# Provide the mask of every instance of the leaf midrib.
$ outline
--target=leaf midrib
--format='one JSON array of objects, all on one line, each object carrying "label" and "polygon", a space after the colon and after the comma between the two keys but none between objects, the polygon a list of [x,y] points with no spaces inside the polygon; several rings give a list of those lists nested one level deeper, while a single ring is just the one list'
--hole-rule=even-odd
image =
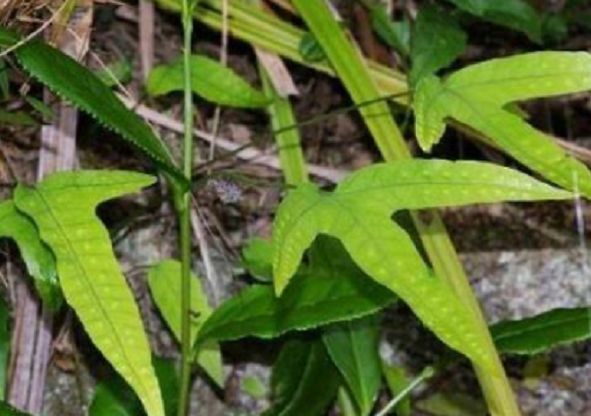
[{"label": "leaf midrib", "polygon": [[[36,188],[30,189],[37,194],[46,208],[51,217],[57,226],[57,229],[66,242],[68,249],[72,254],[78,269],[84,277],[83,281],[90,290],[91,295],[95,299],[94,303],[98,306],[110,329],[110,333],[114,335],[119,348],[127,363],[134,375],[134,379],[139,382],[146,398],[151,397],[151,392],[144,383],[142,378],[137,372],[135,367],[130,360],[125,349],[114,324],[111,320],[109,314],[106,313],[99,296],[96,292],[94,287],[90,282],[89,275],[84,265],[80,260],[79,257],[61,223],[55,215],[50,203],[46,199],[42,192]],[[95,216],[96,221],[101,221]]]},{"label": "leaf midrib", "polygon": [[[533,159],[542,166],[544,170],[551,172],[554,164],[550,164],[544,159],[533,157],[528,154],[527,149],[523,149],[519,142],[507,140],[505,133],[495,127],[495,125],[489,122],[487,117],[477,109],[477,106],[461,94],[456,92],[452,89],[448,89],[444,87],[446,93],[453,95],[457,99],[464,103],[476,116],[476,119],[482,120],[482,124],[488,126],[488,128],[496,133],[496,135],[489,135],[491,140],[504,143],[498,143],[513,157],[519,161],[518,157],[510,153],[518,153],[520,159],[524,156],[529,159]],[[517,117],[501,108],[493,108],[490,104],[478,103],[483,107],[487,107],[505,117]],[[475,124],[472,119],[452,116],[461,122],[473,127]],[[523,120],[520,121],[531,127],[533,131],[539,132]],[[567,155],[563,153],[561,160],[567,159]],[[510,142],[510,146],[506,146],[507,142]]]},{"label": "leaf midrib", "polygon": [[302,381],[308,377],[310,372],[313,371],[313,362],[315,361],[316,349],[324,346],[320,345],[321,346],[314,344],[309,347],[310,351],[306,358],[306,363],[302,375],[299,379],[300,381],[297,386],[295,393],[291,397],[286,407],[280,412],[278,416],[289,414],[289,412],[302,396],[304,392],[303,391],[306,384]]},{"label": "leaf midrib", "polygon": [[[493,187],[497,188],[501,187],[506,190],[523,191],[523,187],[500,184],[481,182],[461,182],[439,181],[426,181],[408,182],[379,186],[368,186],[363,189],[359,189],[348,191],[339,192],[340,196],[354,195],[360,193],[372,191],[386,190],[392,188],[418,186],[425,185],[432,186],[443,185],[467,187],[475,186],[480,188],[485,187]],[[398,210],[407,209],[403,206],[393,209]],[[428,208],[431,206],[426,206],[422,208]],[[553,191],[551,189],[545,191]],[[529,192],[530,190],[524,190]],[[462,201],[461,204],[465,204]]]},{"label": "leaf midrib", "polygon": [[[230,328],[237,326],[249,321],[253,320],[260,321],[269,319],[277,315],[261,313],[253,318],[237,319],[222,325],[217,325],[217,330],[213,333],[223,332]],[[319,302],[305,304],[296,309],[309,310],[320,304],[325,305],[329,305],[333,303],[339,304],[345,302],[358,299],[358,295],[351,295],[327,300],[322,300]],[[282,324],[273,325],[276,331],[269,335],[270,331],[265,331],[265,335],[261,334],[255,336],[265,339],[270,339],[293,331],[285,328],[285,317],[274,321],[278,321]],[[354,319],[368,315],[381,309],[383,305],[378,305],[372,308],[370,312],[352,314],[348,315],[349,319]],[[206,331],[205,338],[212,338],[218,341],[225,341],[243,338],[249,335],[234,336],[230,338],[211,336]],[[298,325],[293,330],[304,330],[314,328],[314,325]],[[338,319],[326,319],[322,321],[322,325],[341,321]],[[390,303],[394,301],[393,297]]]},{"label": "leaf midrib", "polygon": [[362,397],[360,398],[362,410],[365,414],[368,411],[366,407],[370,404],[365,401],[368,396],[368,392],[366,388],[365,389],[366,385],[363,381],[362,372],[362,368],[356,346],[356,340],[354,336],[354,330],[353,326],[350,321],[346,323],[347,327],[347,332],[353,352],[353,361],[354,359],[357,375],[357,377],[352,381],[358,383],[361,391],[362,391]]},{"label": "leaf midrib", "polygon": [[[516,329],[512,331],[508,331],[497,337],[494,337],[495,341],[502,341],[508,338],[512,337],[516,335],[521,335],[542,330],[553,329],[556,327],[566,324],[574,323],[578,323],[578,321],[585,321],[589,322],[590,320],[589,312],[586,313],[588,314],[584,317],[565,318],[559,321],[548,324],[544,324],[544,322],[540,322],[539,324],[535,324],[531,326],[525,330]],[[588,332],[591,332],[591,328]]]},{"label": "leaf midrib", "polygon": [[[453,86],[454,75],[462,75],[462,70],[450,76],[450,78],[443,83],[444,88],[459,91],[468,88],[482,86],[494,86],[518,81],[537,80],[551,77],[564,76],[588,75],[588,71],[568,71],[553,73],[549,73],[517,77],[511,77],[495,79],[484,81],[461,83]],[[513,102],[530,100],[535,98],[518,98],[500,102],[499,105],[500,106]],[[445,84],[452,84],[451,86]],[[557,95],[563,95],[562,93]]]},{"label": "leaf midrib", "polygon": [[[344,206],[338,200],[338,198],[334,198],[335,202],[340,208],[342,210],[348,214],[362,231],[369,237],[368,241],[376,241],[374,235],[369,232],[366,227],[362,226],[363,222],[358,219],[353,210],[346,210]],[[407,285],[405,289],[413,298],[414,302],[422,305],[419,307],[426,311],[428,310],[436,312],[436,309],[432,308],[428,302],[423,301],[423,297],[418,294],[414,289],[413,285]],[[382,253],[382,258],[384,259],[388,258],[388,253],[382,249],[383,245],[381,244],[374,244],[378,252]],[[385,284],[378,281],[378,283],[383,285],[396,294],[398,294],[392,288]],[[399,228],[392,220],[390,226]],[[391,268],[388,266],[389,275],[393,275]],[[355,254],[351,253],[352,257],[355,258]],[[331,197],[329,201],[333,202]],[[437,279],[436,275],[434,278]]]}]

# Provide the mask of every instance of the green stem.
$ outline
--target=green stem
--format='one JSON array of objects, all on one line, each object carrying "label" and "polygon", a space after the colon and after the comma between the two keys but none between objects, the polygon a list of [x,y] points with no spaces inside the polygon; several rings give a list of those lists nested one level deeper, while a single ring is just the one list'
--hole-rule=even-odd
[{"label": "green stem", "polygon": [[[516,416],[520,414],[512,389],[494,345],[486,323],[454,247],[449,238],[443,223],[436,211],[427,211],[430,218],[426,220],[416,212],[411,213],[413,221],[437,275],[445,278],[461,300],[471,312],[485,342],[486,354],[495,357],[494,373],[489,373],[475,364],[475,369],[488,404],[490,413],[494,416]],[[321,0],[292,0],[295,6],[324,49],[334,69],[356,103],[368,101],[379,97],[378,89],[372,80],[370,68],[334,19],[326,4]],[[411,158],[411,154],[398,127],[389,113],[389,109],[385,103],[381,102],[373,106],[360,108],[360,112],[380,151],[386,161]]]},{"label": "green stem", "polygon": [[259,71],[261,76],[264,90],[266,94],[272,101],[268,107],[268,111],[270,115],[272,128],[279,151],[281,166],[287,185],[299,185],[309,181],[308,171],[301,146],[301,139],[291,104],[288,98],[280,97],[276,92],[264,68],[261,66]]},{"label": "green stem", "polygon": [[[232,35],[245,41],[279,54],[289,59],[328,74],[335,74],[334,69],[325,63],[310,63],[304,61],[298,50],[300,40],[304,32],[278,19],[267,16],[260,16],[261,11],[237,1],[230,10],[230,30]],[[425,223],[418,214],[413,214],[413,219],[436,273],[446,279],[473,312],[487,338],[488,350],[496,354],[487,326],[458,257],[441,220],[436,212],[432,212],[431,222]],[[520,414],[509,382],[505,374],[500,361],[497,356],[497,374],[489,374],[476,367],[479,380],[489,405],[490,413],[495,416],[511,416]],[[398,94],[409,90],[405,77],[399,73],[369,60],[367,66],[375,83],[384,94]],[[380,132],[379,127],[373,131],[385,160],[392,160],[411,157],[401,135],[396,134],[399,130],[395,127]],[[219,0],[204,0],[193,17],[216,29],[220,29],[222,20],[219,11]],[[178,9],[178,0],[156,0],[171,9]],[[405,105],[409,105],[407,97],[401,97],[395,101]],[[356,97],[356,103],[367,101],[367,97]],[[391,135],[388,139],[383,140],[387,135]]]},{"label": "green stem", "polygon": [[357,416],[357,412],[354,404],[350,394],[344,387],[340,387],[338,391],[337,400],[337,405],[339,409],[342,416]]},{"label": "green stem", "polygon": [[[190,217],[191,203],[190,192],[185,192],[180,202],[179,212],[180,228],[180,245],[182,269],[181,278],[182,291],[181,296],[181,365],[178,416],[186,416],[188,409],[190,392],[191,370],[191,321],[190,298],[191,272],[191,240]],[[184,40],[183,51],[184,75],[184,139],[183,143],[184,159],[183,164],[185,177],[190,181],[192,176],[193,156],[193,108],[191,78],[191,53],[193,22],[190,4],[191,0],[183,0],[182,9],[183,36]]]},{"label": "green stem", "polygon": [[396,395],[382,410],[378,412],[375,416],[385,416],[391,413],[400,402],[404,399],[418,386],[426,380],[434,375],[435,370],[431,367],[426,367],[419,376],[415,379],[405,388]]}]

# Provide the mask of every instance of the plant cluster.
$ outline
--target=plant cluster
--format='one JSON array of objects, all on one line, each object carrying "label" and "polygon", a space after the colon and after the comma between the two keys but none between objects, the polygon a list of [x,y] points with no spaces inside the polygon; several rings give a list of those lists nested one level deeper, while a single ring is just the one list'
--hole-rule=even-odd
[{"label": "plant cluster", "polygon": [[[11,62],[125,140],[154,165],[154,175],[125,171],[77,171],[56,173],[31,186],[17,184],[12,199],[0,203],[0,236],[15,240],[39,296],[56,311],[68,307],[75,312],[88,336],[122,379],[98,385],[89,413],[93,416],[110,414],[159,416],[187,414],[190,382],[199,367],[211,383],[223,386],[224,376],[220,343],[252,337],[281,340],[281,350],[272,369],[271,406],[264,415],[323,415],[334,402],[342,415],[411,415],[410,392],[419,384],[465,358],[473,364],[491,415],[515,416],[520,414],[499,354],[535,354],[563,344],[586,339],[591,334],[588,308],[560,309],[522,320],[488,326],[435,208],[512,201],[568,200],[577,195],[591,198],[591,174],[585,165],[569,155],[550,137],[531,126],[516,102],[591,90],[591,55],[585,52],[535,52],[481,62],[442,76],[436,73],[450,65],[465,49],[466,35],[459,23],[470,16],[520,31],[538,45],[562,35],[572,15],[540,15],[524,1],[448,0],[454,7],[449,15],[431,4],[421,8],[415,21],[392,21],[384,8],[366,0],[376,33],[404,59],[409,78],[364,58],[324,0],[293,0],[284,4],[304,22],[305,31],[272,15],[255,2],[229,1],[229,32],[255,46],[337,77],[344,85],[385,160],[347,175],[334,189],[325,189],[311,182],[303,156],[297,123],[289,99],[279,93],[264,65],[259,65],[263,90],[253,87],[230,69],[205,56],[190,54],[193,19],[221,30],[225,13],[223,0],[157,0],[162,7],[180,12],[184,31],[184,51],[177,61],[154,68],[145,85],[151,97],[182,91],[185,109],[184,160],[178,163],[165,142],[94,73],[49,44],[0,27],[0,49],[9,50]],[[274,218],[272,240],[254,239],[243,249],[243,262],[255,282],[212,309],[197,277],[191,274],[192,257],[189,224],[193,189],[193,94],[222,106],[268,109],[288,187]],[[95,212],[100,203],[153,186],[158,176],[165,181],[179,220],[179,260],[168,259],[150,267],[147,279],[153,300],[182,350],[180,367],[152,355],[138,308],[113,251],[109,232]],[[382,311],[402,301],[452,353],[413,379],[382,361],[378,352]],[[448,124],[467,128],[538,175],[540,179],[493,163],[412,158],[391,106],[412,109],[417,142],[426,154],[440,141]],[[385,385],[391,400],[379,409],[377,398]],[[0,414],[22,414],[2,402]],[[1,305],[5,326],[8,308]],[[406,215],[410,221],[399,221],[398,214]]]}]

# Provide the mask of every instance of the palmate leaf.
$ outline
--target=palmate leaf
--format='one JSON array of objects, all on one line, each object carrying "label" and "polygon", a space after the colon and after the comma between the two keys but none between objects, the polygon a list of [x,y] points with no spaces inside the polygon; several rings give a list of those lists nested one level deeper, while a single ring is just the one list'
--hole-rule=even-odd
[{"label": "palmate leaf", "polygon": [[491,331],[495,343],[499,351],[503,353],[530,355],[545,352],[555,347],[589,339],[591,335],[591,308],[583,307],[579,308],[559,308],[531,317],[518,320],[504,321],[491,326]]},{"label": "palmate leaf", "polygon": [[[149,272],[148,281],[151,293],[157,306],[176,339],[179,343],[181,339],[181,326],[182,312],[180,302],[182,292],[181,271],[181,264],[174,260],[165,260],[152,267]],[[200,280],[192,274],[191,283],[190,306],[193,317],[191,328],[191,345],[195,345],[198,340],[199,333],[203,324],[211,314],[212,310],[203,291]],[[218,343],[208,339],[204,344],[197,344],[196,361],[218,385],[222,386],[224,381],[222,360]]]},{"label": "palmate leaf", "polygon": [[163,416],[164,412],[159,386],[151,364],[151,353],[138,309],[131,291],[127,285],[113,252],[108,232],[95,213],[96,206],[106,200],[138,190],[153,183],[155,178],[139,173],[116,171],[80,171],[59,173],[50,176],[35,187],[18,186],[15,192],[15,202],[18,209],[32,218],[39,230],[41,238],[51,249],[55,255],[60,284],[67,302],[72,306],[93,342],[115,369],[136,392],[149,416]]},{"label": "palmate leaf", "polygon": [[503,107],[516,101],[579,92],[591,89],[591,54],[564,52],[538,52],[513,57],[496,59],[471,66],[452,74],[448,79],[441,81],[433,76],[425,77],[417,87],[414,103],[417,137],[422,148],[427,151],[439,141],[445,130],[445,118],[450,117],[484,134],[511,156],[549,180],[570,190],[579,189],[586,197],[591,197],[591,174],[584,165],[566,154],[564,150],[548,137],[528,124],[522,119]]},{"label": "palmate leaf", "polygon": [[[145,123],[132,111],[127,108],[103,82],[91,71],[67,55],[55,48],[37,40],[32,40],[23,44],[13,52],[26,71],[56,93],[73,104],[81,110],[91,115],[108,128],[116,132],[138,149],[167,174],[180,189],[188,189],[189,185],[181,170],[177,167],[164,143],[157,137],[149,126]],[[18,42],[20,37],[0,26],[0,47],[9,47]]]},{"label": "palmate leaf", "polygon": [[273,237],[275,243],[274,266],[274,282],[277,294],[281,294],[296,271],[305,251],[319,234],[327,234],[339,238],[353,259],[365,273],[400,296],[426,325],[445,343],[464,354],[483,367],[491,369],[493,357],[483,352],[484,337],[472,314],[460,301],[446,282],[431,274],[407,233],[390,219],[394,211],[405,209],[418,209],[505,201],[526,201],[570,198],[571,194],[551,187],[516,171],[485,163],[414,160],[375,165],[357,172],[342,182],[333,193],[322,193],[315,185],[306,184],[289,193],[279,208],[274,224]]},{"label": "palmate leaf", "polygon": [[[270,103],[264,93],[255,89],[231,69],[205,56],[193,55],[190,62],[191,66],[191,83],[193,92],[207,100],[221,105],[242,108],[260,108]],[[146,87],[149,94],[153,96],[157,96],[176,91],[182,91],[184,86],[183,60],[179,59],[170,64],[155,67],[149,74]]]},{"label": "palmate leaf", "polygon": [[33,279],[38,292],[45,304],[54,309],[58,309],[62,302],[62,296],[60,291],[55,262],[53,255],[47,246],[41,242],[37,229],[31,219],[19,212],[12,201],[6,201],[0,204],[0,238],[5,237],[13,239],[16,243],[27,267],[28,272]]},{"label": "palmate leaf", "polygon": [[395,302],[396,298],[392,293],[378,284],[366,280],[366,276],[354,263],[338,241],[323,236],[316,241],[310,251],[310,266],[301,268],[297,275],[292,279],[280,298],[276,297],[272,287],[267,285],[254,285],[244,290],[218,307],[204,324],[199,335],[205,339],[226,340],[234,340],[249,336],[264,338],[273,338],[278,337],[290,331],[312,329],[330,323],[353,319],[372,314]]}]

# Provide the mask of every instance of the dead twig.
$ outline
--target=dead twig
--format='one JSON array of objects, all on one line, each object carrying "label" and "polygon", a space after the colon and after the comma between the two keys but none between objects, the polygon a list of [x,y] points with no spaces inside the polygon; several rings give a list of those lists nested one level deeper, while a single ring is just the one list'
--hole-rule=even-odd
[{"label": "dead twig", "polygon": [[[236,157],[242,160],[272,168],[277,170],[281,169],[279,158],[266,152],[251,147],[240,149],[242,146],[228,139],[220,137],[217,140],[217,146],[222,149],[229,152],[235,152]],[[123,95],[118,96],[126,106],[133,109],[137,114],[151,123],[178,133],[183,133],[183,123],[163,114],[144,105],[139,105]],[[340,170],[328,168],[316,165],[308,165],[310,174],[329,181],[333,183],[339,182],[348,172],[344,170]],[[194,131],[195,136],[209,143],[213,140],[213,136],[205,131],[196,128]]]}]

